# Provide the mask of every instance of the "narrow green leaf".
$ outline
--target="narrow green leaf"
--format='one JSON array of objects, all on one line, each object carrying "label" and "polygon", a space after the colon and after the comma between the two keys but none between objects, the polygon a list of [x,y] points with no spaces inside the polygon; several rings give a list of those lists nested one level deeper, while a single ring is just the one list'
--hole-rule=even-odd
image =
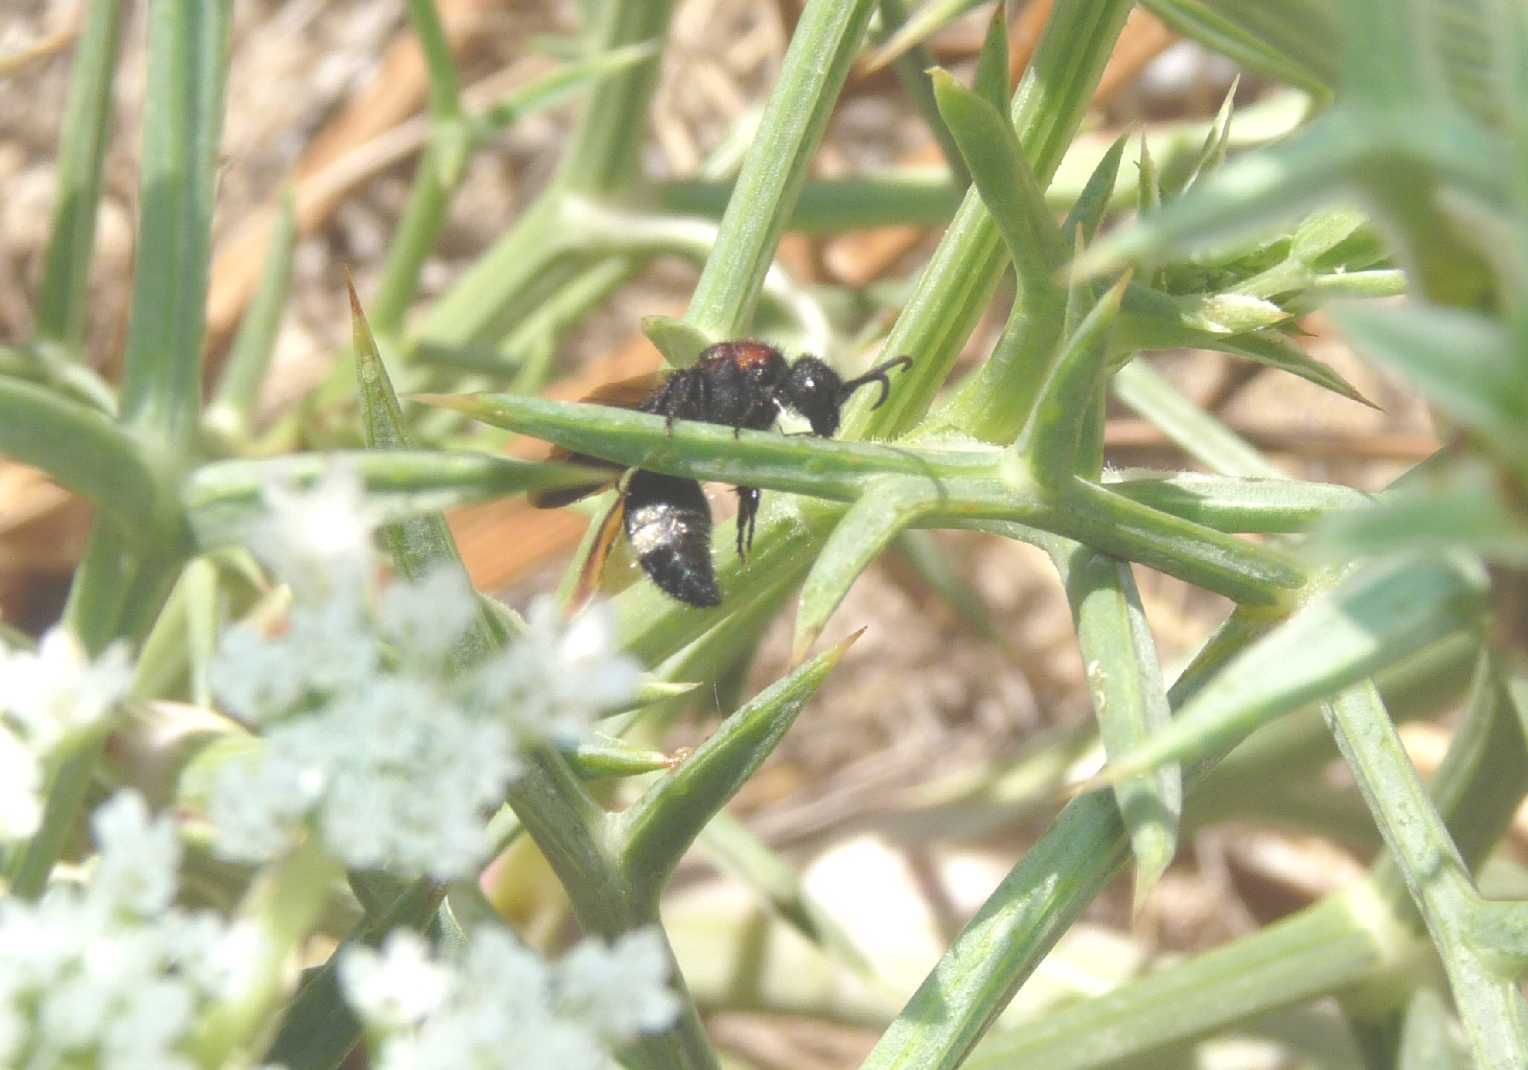
[{"label": "narrow green leaf", "polygon": [[141,204],[130,328],[124,360],[122,411],[125,421],[149,429],[178,453],[188,447],[197,428],[201,405],[201,372],[213,204],[222,123],[232,0],[188,4],[173,0],[154,0],[149,9],[148,81],[141,160]]},{"label": "narrow green leaf", "polygon": [[1464,425],[1488,437],[1509,458],[1518,462],[1519,471],[1528,472],[1528,383],[1507,331],[1493,321],[1472,312],[1434,307],[1375,308],[1353,305],[1334,311],[1334,317],[1359,351],[1405,375],[1420,391]]},{"label": "narrow green leaf", "polygon": [[853,642],[857,635],[802,665],[727,718],[716,731],[683,764],[655,784],[620,816],[618,840],[621,865],[639,899],[654,900],[679,860],[705,826],[771,753],[802,709]]},{"label": "narrow green leaf", "polygon": [[927,481],[884,477],[868,484],[859,498],[844,513],[813,563],[801,592],[792,650],[792,662],[801,662],[859,576],[903,530],[934,505],[936,498]]},{"label": "narrow green leaf", "polygon": [[1362,515],[1375,501],[1369,495],[1345,486],[1274,478],[1212,476],[1193,472],[1157,472],[1131,469],[1110,472],[1104,481],[1111,490],[1140,503],[1225,532],[1269,534],[1303,531],[1340,513],[1341,520]]},{"label": "narrow green leaf", "polygon": [[1008,71],[1009,66],[1008,17],[1006,0],[998,0],[994,7],[979,57],[974,82],[974,89],[977,95],[991,104],[999,115],[1005,113],[1010,94]]},{"label": "narrow green leaf", "polygon": [[1142,0],[1144,6],[1175,31],[1235,60],[1242,68],[1310,92],[1319,103],[1330,99],[1336,87],[1340,34],[1329,5],[1322,3],[1228,3],[1211,0]]},{"label": "narrow green leaf", "polygon": [[1278,223],[1337,199],[1344,192],[1351,169],[1360,165],[1369,136],[1345,118],[1331,114],[1280,144],[1241,156],[1216,172],[1214,177],[1128,229],[1106,236],[1073,265],[1073,272],[1088,277],[1103,274],[1146,256],[1160,261],[1169,256],[1209,252],[1264,233]]},{"label": "narrow green leaf", "polygon": [[724,339],[711,337],[683,320],[661,315],[650,315],[642,318],[642,329],[645,335],[658,349],[671,367],[684,368],[693,365],[707,347]]},{"label": "narrow green leaf", "polygon": [[1314,550],[1333,560],[1404,552],[1462,550],[1521,567],[1528,566],[1528,519],[1502,499],[1499,474],[1480,462],[1453,465],[1437,478],[1393,491],[1369,507],[1328,517],[1317,530],[1311,543]]},{"label": "narrow green leaf", "polygon": [[1441,88],[1438,69],[1422,39],[1423,21],[1419,16],[1428,0],[1394,0],[1380,7],[1356,0],[1345,0],[1337,5],[1343,49],[1342,64],[1342,91],[1355,106],[1377,114],[1414,115],[1418,109],[1437,99]]},{"label": "narrow green leaf", "polygon": [[123,5],[117,0],[93,0],[87,6],[83,31],[75,44],[69,93],[62,122],[56,169],[57,182],[45,271],[37,301],[36,328],[38,337],[58,345],[77,360],[82,354],[87,322],[87,299],[105,154],[111,123],[111,90],[116,67]]},{"label": "narrow green leaf", "polygon": [[1454,1028],[1448,1007],[1440,993],[1432,986],[1422,985],[1413,994],[1406,1011],[1396,1063],[1396,1070],[1469,1070],[1469,1061],[1454,1037]]},{"label": "narrow green leaf", "polygon": [[699,846],[712,862],[756,893],[773,913],[812,944],[861,974],[869,974],[869,964],[846,932],[807,892],[796,870],[724,808],[715,814],[700,834]]},{"label": "narrow green leaf", "polygon": [[[369,451],[383,451],[394,460],[399,452],[412,446],[398,400],[352,282],[346,277],[352,315],[353,343],[364,440]],[[381,531],[400,575],[416,582],[441,565],[462,567],[459,554],[441,511],[444,505],[435,505],[432,510],[387,524]],[[488,632],[474,635],[473,644],[479,653],[490,644]],[[517,475],[532,476],[528,471]]]},{"label": "narrow green leaf", "polygon": [[723,339],[746,335],[781,236],[875,8],[875,0],[808,0],[794,31],[754,141],[746,157],[713,246],[691,298],[684,320],[708,337]]},{"label": "narrow green leaf", "polygon": [[[1155,646],[1130,566],[1074,545],[1058,547],[1051,553],[1068,595],[1092,701],[1106,753],[1117,757],[1128,753],[1169,724],[1170,710]],[[1144,776],[1115,786],[1115,796],[1129,834],[1136,865],[1134,909],[1136,914],[1175,855],[1183,800],[1181,771],[1177,765],[1163,764]]]},{"label": "narrow green leaf", "polygon": [[1205,140],[1184,185],[1184,189],[1190,189],[1221,167],[1224,162],[1229,141],[1234,99],[1239,83],[1239,74],[1227,92],[1206,136]]},{"label": "narrow green leaf", "polygon": [[248,435],[259,393],[269,368],[280,320],[286,304],[297,237],[295,199],[289,189],[283,194],[278,215],[273,227],[262,276],[254,296],[242,319],[239,330],[223,368],[212,400],[203,418],[203,426],[231,445],[236,445]]},{"label": "narrow green leaf", "polygon": [[1097,164],[1071,208],[1061,228],[1061,244],[1068,248],[1075,248],[1079,233],[1084,246],[1092,242],[1109,208],[1118,180],[1118,173],[1129,134],[1125,134],[1116,139]]},{"label": "narrow green leaf", "polygon": [[1118,782],[1169,761],[1189,761],[1245,737],[1253,729],[1312,700],[1327,697],[1453,631],[1474,627],[1484,606],[1486,579],[1478,568],[1466,560],[1448,557],[1398,559],[1368,567],[1316,598],[1244,654],[1144,746],[1111,765],[1083,790]]},{"label": "narrow green leaf", "polygon": [[63,486],[86,497],[98,507],[124,520],[124,530],[138,529],[140,536],[150,535],[143,525],[153,517],[159,501],[155,478],[137,439],[110,418],[39,385],[0,375],[0,452],[19,462],[39,467]]},{"label": "narrow green leaf", "polygon": [[663,751],[634,747],[616,740],[597,739],[580,741],[569,746],[559,746],[559,751],[579,778],[591,780],[640,775],[669,768],[673,765],[673,759]]},{"label": "narrow green leaf", "polygon": [[1036,479],[1042,487],[1055,488],[1068,483],[1076,474],[1083,415],[1092,408],[1101,382],[1108,351],[1108,337],[1114,325],[1129,280],[1127,275],[1100,297],[1054,359],[1015,448],[1026,457]]},{"label": "narrow green leaf", "polygon": [[1024,292],[1023,300],[1032,304],[1060,294],[1054,276],[1069,257],[1039,183],[1006,116],[980,95],[964,88],[944,70],[932,71],[935,97],[941,114],[956,140],[975,185],[1004,238]]},{"label": "narrow green leaf", "polygon": [[[1371,977],[1385,961],[1378,934],[1354,922],[1350,906],[1341,898],[1332,898],[1281,922],[1177,964],[1156,970],[1093,999],[1081,1000],[991,1036],[961,1065],[964,1070],[1095,1070],[1161,1054],[1164,1046],[1231,1029],[1264,1011],[1318,999]],[[910,1069],[924,1064],[909,1061],[870,1064]],[[1185,1066],[1170,1056],[1157,1066]]]}]

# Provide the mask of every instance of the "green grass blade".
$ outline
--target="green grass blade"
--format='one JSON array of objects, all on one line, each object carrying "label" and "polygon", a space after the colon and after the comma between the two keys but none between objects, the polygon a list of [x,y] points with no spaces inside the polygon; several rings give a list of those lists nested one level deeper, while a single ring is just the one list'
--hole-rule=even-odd
[{"label": "green grass blade", "polygon": [[655,59],[659,51],[654,42],[649,41],[614,48],[587,58],[570,62],[522,86],[517,87],[485,108],[475,121],[479,140],[500,133],[526,117],[561,102],[573,94],[592,88],[604,79]]},{"label": "green grass blade", "polygon": [[618,837],[620,864],[638,901],[652,903],[686,850],[703,829],[770,754],[813,694],[847,651],[855,636],[804,664],[731,715],[681,766],[659,781],[620,816]]},{"label": "green grass blade", "polygon": [[[1081,442],[1083,414],[1093,411],[1103,377],[1109,340],[1129,278],[1122,278],[1093,304],[1072,335],[1066,339],[1050,363],[1016,445],[1040,486],[1053,490],[1065,486],[1079,469],[1079,454],[1096,452]],[[1068,301],[1069,309],[1079,302]]]},{"label": "green grass blade", "polygon": [[57,482],[89,499],[94,504],[137,528],[144,537],[157,520],[153,515],[159,498],[156,481],[138,440],[110,418],[34,383],[0,376],[0,454],[44,470]]},{"label": "green grass blade", "polygon": [[1421,986],[1413,995],[1407,1008],[1397,1053],[1396,1070],[1469,1070],[1470,1064],[1467,1056],[1454,1039],[1451,1014],[1446,1003],[1437,990],[1429,986]]},{"label": "green grass blade", "polygon": [[57,186],[44,276],[37,302],[36,330],[40,339],[55,343],[78,360],[85,340],[88,286],[111,115],[111,89],[116,68],[123,6],[119,0],[93,0],[88,4],[83,31],[74,50],[74,63],[57,158]]},{"label": "green grass blade", "polygon": [[201,405],[201,372],[214,191],[222,123],[232,4],[227,0],[188,4],[174,0],[154,0],[149,9],[150,39],[141,172],[141,205],[130,329],[124,360],[123,419],[146,429],[178,451],[188,445],[196,432]]}]

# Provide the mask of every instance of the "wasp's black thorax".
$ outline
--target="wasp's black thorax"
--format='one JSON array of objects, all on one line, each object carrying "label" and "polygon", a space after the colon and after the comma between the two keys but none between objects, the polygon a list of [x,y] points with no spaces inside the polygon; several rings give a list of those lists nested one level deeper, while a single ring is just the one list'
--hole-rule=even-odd
[{"label": "wasp's black thorax", "polygon": [[670,421],[684,419],[713,423],[740,429],[763,430],[770,428],[779,409],[779,392],[791,369],[780,352],[760,342],[726,342],[709,347],[694,366],[674,372],[655,394],[640,405],[641,410],[665,416]]}]

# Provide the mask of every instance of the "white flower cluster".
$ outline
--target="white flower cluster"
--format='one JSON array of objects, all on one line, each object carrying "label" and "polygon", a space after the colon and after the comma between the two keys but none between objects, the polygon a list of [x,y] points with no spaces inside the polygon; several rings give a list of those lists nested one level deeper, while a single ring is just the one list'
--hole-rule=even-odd
[{"label": "white flower cluster", "polygon": [[606,1070],[615,1050],[644,1033],[665,1029],[673,1023],[681,1004],[666,985],[670,965],[660,936],[651,930],[624,935],[612,945],[588,939],[551,966],[502,930],[485,928],[474,932],[464,950],[448,961],[433,960],[423,939],[409,931],[394,931],[380,953],[364,947],[348,951],[340,962],[340,982],[348,1000],[381,1043],[378,1070],[474,1070],[509,1067],[543,1070]]},{"label": "white flower cluster", "polygon": [[490,849],[485,818],[520,769],[518,755],[526,746],[582,734],[593,717],[630,696],[639,678],[636,663],[612,652],[610,618],[598,609],[565,629],[549,602],[532,609],[530,634],[466,667],[457,653],[480,613],[476,597],[457,568],[440,571],[417,583],[381,584],[368,533],[376,518],[364,506],[359,480],[341,469],[307,492],[284,488],[267,494],[270,515],[251,541],[254,549],[291,582],[295,602],[283,633],[268,636],[241,625],[226,635],[212,673],[213,690],[224,707],[259,731],[264,745],[227,762],[215,779],[208,806],[222,853],[239,861],[262,862],[282,854],[304,827],[318,831],[329,854],[351,867],[448,880],[468,875]]},{"label": "white flower cluster", "polygon": [[259,931],[249,923],[230,924],[214,914],[186,912],[173,905],[181,849],[169,818],[151,819],[140,795],[122,791],[97,810],[91,823],[101,853],[86,885],[55,882],[35,904],[11,897],[0,905],[0,1066],[24,1070],[87,1065],[106,1070],[193,1070],[198,1064],[182,1048],[204,1011],[218,1003],[239,997],[251,981],[250,967],[261,960]]},{"label": "white flower cluster", "polygon": [[44,777],[42,765],[48,755],[62,744],[98,726],[125,695],[133,678],[127,647],[116,643],[92,663],[72,634],[60,625],[46,633],[35,652],[9,650],[0,645],[0,842],[26,838],[36,831],[41,815],[40,791]]}]

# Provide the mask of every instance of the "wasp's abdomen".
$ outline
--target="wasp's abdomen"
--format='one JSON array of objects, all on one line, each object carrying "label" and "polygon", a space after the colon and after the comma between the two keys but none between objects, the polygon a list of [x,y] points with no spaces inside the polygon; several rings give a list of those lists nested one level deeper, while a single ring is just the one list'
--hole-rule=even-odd
[{"label": "wasp's abdomen", "polygon": [[632,550],[646,573],[662,590],[688,605],[704,608],[719,605],[721,598],[712,567],[710,548],[711,519],[708,503],[698,481],[638,470],[633,474],[626,492],[624,527]]}]

